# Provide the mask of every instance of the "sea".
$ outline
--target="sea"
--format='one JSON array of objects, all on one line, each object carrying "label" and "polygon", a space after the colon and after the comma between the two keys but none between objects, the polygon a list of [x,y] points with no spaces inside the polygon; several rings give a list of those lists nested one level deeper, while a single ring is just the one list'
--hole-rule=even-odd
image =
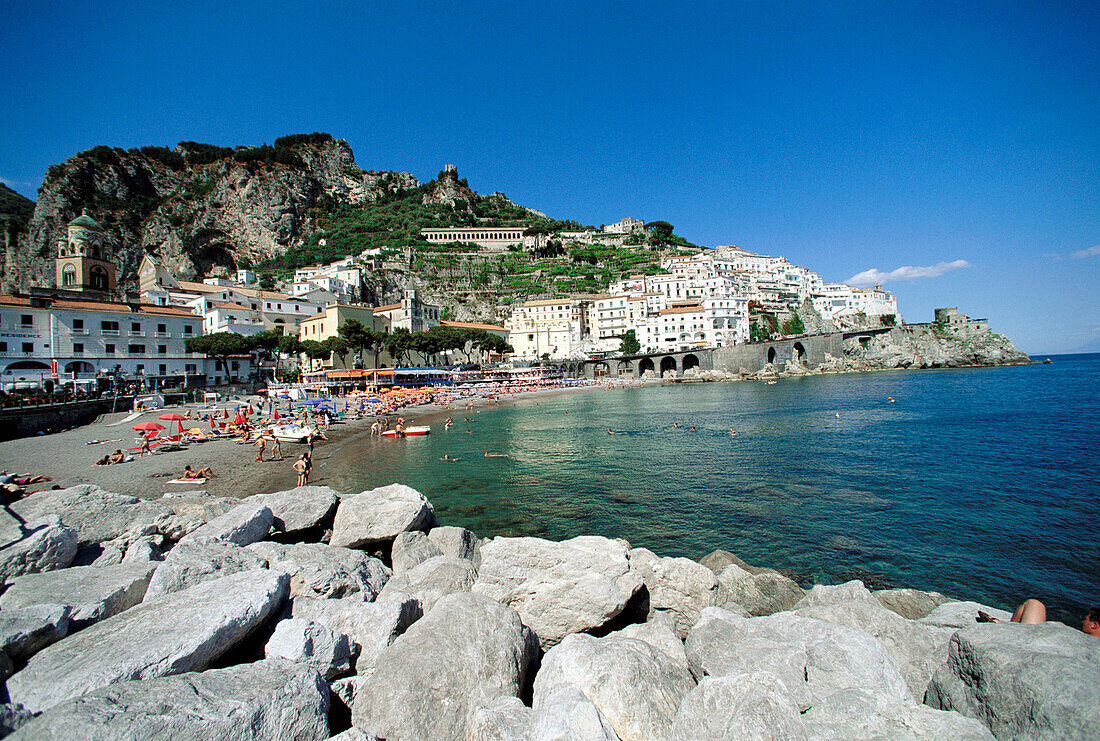
[{"label": "sea", "polygon": [[1086,607],[1100,603],[1100,569],[1097,561],[1100,527],[1100,354],[1050,356],[1054,363],[1007,367],[878,372],[783,379],[773,385],[760,382],[677,384],[576,392],[522,399],[479,411],[453,409],[454,426],[448,430],[435,418],[430,436],[397,440],[356,436],[317,450],[314,482],[353,492],[399,481],[422,492],[433,502],[442,523],[467,527],[481,536],[532,536],[560,540],[588,533],[623,539],[661,555],[698,559],[716,549],[729,550],[751,564],[779,569],[804,585],[861,579],[871,589],[913,587],[1009,609],[1030,596],[1045,601],[1052,617],[1077,626]]}]

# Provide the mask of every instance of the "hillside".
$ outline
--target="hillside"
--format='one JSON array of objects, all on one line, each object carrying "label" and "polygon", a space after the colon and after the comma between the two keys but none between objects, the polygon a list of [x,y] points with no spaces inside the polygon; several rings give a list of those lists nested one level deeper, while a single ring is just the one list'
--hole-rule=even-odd
[{"label": "hillside", "polygon": [[279,137],[273,145],[226,147],[185,141],[172,148],[149,146],[126,150],[98,145],[49,168],[32,215],[4,254],[0,269],[0,286],[6,290],[52,285],[54,245],[65,233],[67,223],[86,207],[106,230],[117,251],[120,287],[133,288],[137,266],[146,253],[153,255],[180,279],[230,274],[241,266],[255,268],[268,284],[288,278],[295,268],[379,248],[382,253],[363,288],[364,299],[382,304],[395,299],[406,286],[416,285],[427,298],[449,307],[455,319],[491,318],[491,307],[500,301],[599,290],[626,272],[655,272],[661,256],[689,243],[673,235],[658,245],[641,244],[617,249],[553,241],[534,253],[482,254],[475,245],[429,245],[420,236],[420,229],[429,226],[519,226],[542,234],[585,229],[579,222],[555,219],[510,201],[503,193],[480,196],[453,169],[424,184],[405,172],[362,170],[347,143],[322,133]]}]

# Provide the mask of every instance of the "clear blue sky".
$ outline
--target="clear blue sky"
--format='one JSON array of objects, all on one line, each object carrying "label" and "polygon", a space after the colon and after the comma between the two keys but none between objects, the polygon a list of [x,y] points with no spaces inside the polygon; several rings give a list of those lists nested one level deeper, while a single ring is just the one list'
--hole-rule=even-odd
[{"label": "clear blue sky", "polygon": [[555,216],[599,225],[629,216],[670,221],[684,237],[703,245],[734,244],[808,266],[834,282],[874,269],[885,275],[907,321],[929,321],[934,306],[951,305],[989,320],[1029,353],[1070,351],[1100,340],[1100,3],[687,2],[675,3],[434,3],[45,3],[10,0],[4,4],[0,179],[32,198],[47,167],[97,143],[125,147],[193,140],[227,145],[268,143],[281,134],[322,130],[349,141],[362,168],[406,170],[426,181],[451,162],[479,193],[503,190],[515,201]]}]

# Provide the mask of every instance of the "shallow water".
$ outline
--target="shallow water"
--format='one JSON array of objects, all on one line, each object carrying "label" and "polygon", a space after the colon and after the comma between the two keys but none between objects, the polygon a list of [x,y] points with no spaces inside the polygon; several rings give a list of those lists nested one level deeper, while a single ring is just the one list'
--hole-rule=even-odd
[{"label": "shallow water", "polygon": [[[1057,617],[1076,624],[1085,605],[1100,603],[1100,578],[1095,562],[1100,509],[1100,468],[1096,456],[1100,355],[1055,356],[1055,364],[1020,367],[819,376],[778,382],[671,385],[534,398],[477,413],[454,409],[455,426],[447,432],[437,423],[429,437],[382,441],[359,437],[325,449],[316,473],[337,490],[355,491],[398,481],[422,491],[432,500],[443,523],[465,526],[481,535],[534,535],[556,539],[591,533],[623,538],[663,555],[699,558],[717,548],[733,551],[750,563],[781,569],[803,582],[834,583],[858,577],[872,587],[912,586],[1009,607],[1032,595],[1045,600]],[[484,450],[508,456],[485,459]],[[445,452],[459,461],[440,461]]]}]

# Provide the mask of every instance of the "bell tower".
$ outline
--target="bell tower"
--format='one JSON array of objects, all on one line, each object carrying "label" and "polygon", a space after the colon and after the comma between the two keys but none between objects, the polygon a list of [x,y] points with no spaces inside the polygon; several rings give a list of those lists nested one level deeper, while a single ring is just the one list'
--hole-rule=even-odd
[{"label": "bell tower", "polygon": [[68,223],[68,236],[59,240],[56,262],[56,284],[58,288],[85,293],[103,299],[111,298],[116,290],[116,269],[107,245],[105,230],[90,216],[85,209],[80,216]]}]

